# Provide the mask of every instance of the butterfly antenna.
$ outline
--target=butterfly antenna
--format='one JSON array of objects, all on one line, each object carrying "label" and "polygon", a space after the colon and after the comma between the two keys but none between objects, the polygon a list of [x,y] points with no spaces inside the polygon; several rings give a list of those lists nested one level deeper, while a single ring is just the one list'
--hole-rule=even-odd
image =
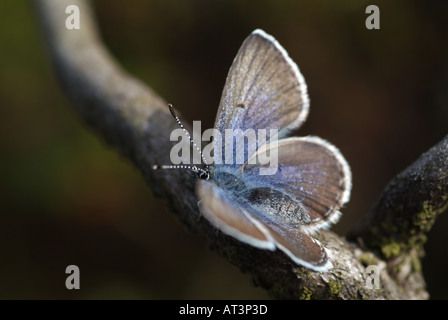
[{"label": "butterfly antenna", "polygon": [[210,167],[209,166],[203,155],[201,150],[198,147],[191,137],[189,133],[185,128],[181,122],[179,118],[176,114],[172,105],[173,104],[168,104],[169,109],[171,113],[171,114],[179,126],[183,131],[189,139],[192,145],[200,155],[206,167]]},{"label": "butterfly antenna", "polygon": [[208,171],[203,169],[196,166],[184,165],[153,165],[152,169],[155,170],[169,170],[174,169],[172,170],[179,169],[185,169],[190,170],[197,174],[202,179],[208,179],[209,177],[209,173]]}]

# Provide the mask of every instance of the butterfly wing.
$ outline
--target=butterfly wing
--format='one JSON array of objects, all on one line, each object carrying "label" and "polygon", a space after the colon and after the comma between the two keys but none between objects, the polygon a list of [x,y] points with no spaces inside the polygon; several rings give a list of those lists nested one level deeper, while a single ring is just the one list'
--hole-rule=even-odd
[{"label": "butterfly wing", "polygon": [[304,266],[313,270],[322,272],[328,270],[331,266],[326,250],[320,245],[318,241],[298,229],[283,223],[282,221],[274,216],[270,216],[255,207],[231,197],[231,195],[212,183],[202,180],[199,181],[196,189],[198,196],[202,199],[199,204],[202,214],[217,228],[223,232],[243,242],[259,248],[273,250],[277,247],[285,253],[296,263]]},{"label": "butterfly wing", "polygon": [[316,271],[324,272],[330,269],[332,265],[327,252],[316,239],[294,227],[289,226],[281,221],[277,221],[271,217],[262,219],[259,218],[263,216],[258,212],[251,217],[254,220],[260,219],[266,227],[276,246],[285,253],[296,263]]},{"label": "butterfly wing", "polygon": [[351,171],[346,161],[338,149],[323,139],[316,137],[310,136],[306,137],[296,137],[279,140],[276,145],[267,144],[259,149],[252,157],[257,158],[266,151],[277,153],[278,163],[271,175],[260,175],[260,170],[269,168],[269,164],[261,164],[257,161],[255,165],[247,163],[240,168],[240,173],[250,188],[263,188],[258,198],[262,199],[267,198],[265,189],[280,191],[292,199],[297,200],[299,205],[305,210],[300,211],[303,216],[297,225],[303,232],[311,233],[319,229],[328,227],[337,221],[340,216],[339,208],[349,200],[351,189]]},{"label": "butterfly wing", "polygon": [[[277,129],[279,136],[284,136],[288,131],[299,127],[302,122],[306,119],[309,107],[309,100],[304,79],[297,66],[291,59],[281,45],[271,36],[261,30],[257,29],[244,41],[235,58],[228,74],[222,95],[214,127],[222,134],[222,144],[217,146],[225,152],[225,143],[224,139],[225,129],[241,130],[252,129],[256,132],[260,129],[266,129],[269,140],[270,129]],[[248,154],[240,165],[244,163],[251,154]],[[233,142],[242,138],[240,133]],[[231,145],[226,150],[233,150]],[[249,145],[257,142],[249,141]]]},{"label": "butterfly wing", "polygon": [[220,188],[214,184],[203,180],[199,180],[196,186],[196,192],[199,199],[200,199],[199,206],[201,213],[217,228],[225,233],[234,237],[257,248],[274,250],[275,246],[265,228],[258,221],[251,219],[251,215],[233,200]]}]

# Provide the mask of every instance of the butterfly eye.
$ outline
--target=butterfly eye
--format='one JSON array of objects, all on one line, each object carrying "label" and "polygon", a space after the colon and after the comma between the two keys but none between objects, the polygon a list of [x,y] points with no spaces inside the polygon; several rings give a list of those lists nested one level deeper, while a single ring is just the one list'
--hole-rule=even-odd
[{"label": "butterfly eye", "polygon": [[205,180],[209,179],[209,174],[206,172],[202,172],[202,171],[198,173],[198,177],[203,180]]}]

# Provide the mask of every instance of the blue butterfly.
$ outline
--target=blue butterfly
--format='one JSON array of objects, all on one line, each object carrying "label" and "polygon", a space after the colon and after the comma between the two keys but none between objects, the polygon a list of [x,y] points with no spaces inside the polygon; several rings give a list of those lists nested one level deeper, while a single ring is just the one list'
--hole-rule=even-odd
[{"label": "blue butterfly", "polygon": [[[257,248],[269,250],[280,249],[296,263],[312,270],[323,272],[332,267],[328,252],[312,235],[336,222],[341,216],[339,209],[349,200],[351,189],[351,172],[348,164],[338,149],[323,139],[314,136],[300,137],[286,137],[290,131],[298,128],[305,120],[309,111],[309,100],[305,81],[297,66],[274,38],[258,28],[248,36],[237,53],[226,80],[214,126],[222,135],[220,140],[214,140],[215,154],[221,149],[224,156],[226,148],[234,148],[238,139],[245,139],[237,136],[231,145],[225,139],[226,130],[266,129],[267,144],[253,146],[251,140],[244,144],[244,164],[237,164],[234,156],[230,164],[225,162],[201,166],[162,166],[161,168],[188,168],[193,170],[199,178],[196,188],[200,212],[211,224],[224,233]],[[278,165],[273,173],[269,175],[260,173],[268,165],[256,160],[260,155],[267,152],[278,154]],[[278,135],[270,136],[271,129],[277,129]],[[171,106],[170,110],[177,121],[182,126]],[[269,142],[275,140],[275,145]]]}]

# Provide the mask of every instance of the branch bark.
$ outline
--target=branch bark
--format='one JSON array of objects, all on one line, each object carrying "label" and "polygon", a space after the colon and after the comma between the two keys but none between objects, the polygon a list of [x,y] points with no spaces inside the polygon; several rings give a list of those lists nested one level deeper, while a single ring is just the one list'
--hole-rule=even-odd
[{"label": "branch bark", "polygon": [[[169,208],[189,229],[202,237],[212,248],[244,272],[250,274],[257,284],[267,290],[271,297],[279,299],[424,299],[428,297],[419,262],[424,237],[437,215],[446,209],[447,181],[447,137],[441,145],[430,151],[391,183],[373,214],[352,232],[349,240],[330,231],[321,232],[320,240],[328,249],[332,257],[334,268],[327,273],[319,273],[297,266],[278,250],[273,252],[256,249],[217,232],[205,219],[200,218],[194,191],[195,179],[190,173],[182,171],[151,171],[152,165],[168,163],[171,146],[166,140],[176,125],[168,111],[166,102],[152,90],[122,70],[106,50],[101,42],[89,3],[83,0],[35,0],[38,16],[54,69],[61,84],[73,107],[85,122],[140,170],[149,187],[156,195],[165,199]],[[81,10],[81,29],[68,31],[65,26],[65,8],[75,2]],[[366,286],[368,275],[365,268],[369,265],[377,265],[381,282],[380,289],[370,289]],[[394,243],[400,243],[400,250],[394,248]],[[418,184],[412,179],[418,179]]]},{"label": "branch bark", "polygon": [[403,272],[407,272],[403,265],[410,261],[410,268],[421,270],[420,259],[424,255],[423,246],[427,240],[427,236],[437,217],[448,209],[448,135],[442,141],[421,156],[411,165],[393,179],[388,185],[371,213],[365,217],[350,231],[348,238],[352,240],[361,240],[364,246],[386,261],[390,271],[396,277],[404,276]]}]

